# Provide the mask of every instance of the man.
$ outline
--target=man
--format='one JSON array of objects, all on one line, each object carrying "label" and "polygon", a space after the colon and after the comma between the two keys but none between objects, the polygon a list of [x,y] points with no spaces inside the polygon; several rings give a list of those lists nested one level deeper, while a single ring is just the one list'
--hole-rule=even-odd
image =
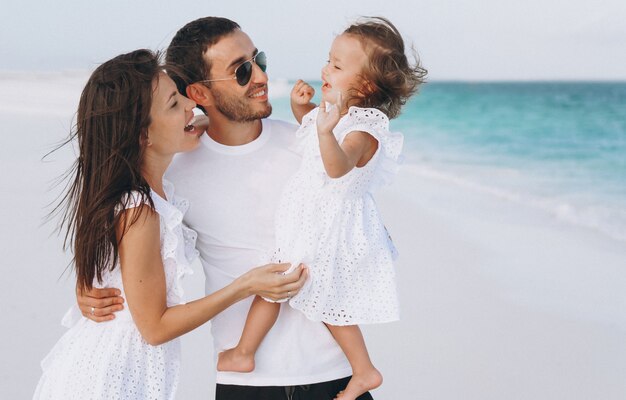
[{"label": "man", "polygon": [[[299,157],[289,149],[295,137],[296,126],[284,122],[267,119],[272,110],[268,97],[265,57],[236,23],[225,18],[207,17],[191,22],[178,31],[167,50],[168,69],[181,92],[196,102],[209,116],[209,126],[198,150],[176,157],[168,172],[168,177],[175,185],[178,194],[189,200],[191,205],[184,221],[198,233],[197,243],[206,277],[206,292],[211,293],[221,288],[252,267],[266,262],[274,243],[274,215],[283,186],[300,162]],[[216,400],[239,399],[333,399],[348,383],[351,369],[344,355],[323,323],[310,321],[288,306],[283,306],[278,320],[263,342],[256,355],[254,371],[249,373],[217,372]],[[212,331],[216,353],[235,346],[241,334],[252,298],[230,307],[212,320]],[[106,318],[106,314],[120,307],[115,299],[99,300],[85,296],[78,299],[83,313],[94,320]],[[96,318],[88,310],[92,307],[98,309]],[[109,292],[90,294],[101,298]],[[358,399],[372,399],[367,392]]]}]

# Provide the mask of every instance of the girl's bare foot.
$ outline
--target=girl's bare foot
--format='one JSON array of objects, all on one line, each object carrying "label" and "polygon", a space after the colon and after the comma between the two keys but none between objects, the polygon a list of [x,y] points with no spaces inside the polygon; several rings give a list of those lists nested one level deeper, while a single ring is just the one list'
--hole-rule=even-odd
[{"label": "girl's bare foot", "polygon": [[372,367],[371,369],[358,373],[354,373],[345,390],[339,392],[335,398],[337,400],[354,400],[363,394],[378,387],[382,384],[383,378],[379,371]]},{"label": "girl's bare foot", "polygon": [[255,368],[254,353],[245,353],[235,348],[233,348],[222,352],[218,354],[217,369],[219,371],[246,372],[252,372]]}]

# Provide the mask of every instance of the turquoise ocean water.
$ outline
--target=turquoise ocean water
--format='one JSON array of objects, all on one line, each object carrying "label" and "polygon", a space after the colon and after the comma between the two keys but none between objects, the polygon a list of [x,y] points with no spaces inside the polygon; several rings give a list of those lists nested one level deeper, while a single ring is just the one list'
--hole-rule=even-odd
[{"label": "turquoise ocean water", "polygon": [[[626,83],[571,83],[559,82],[503,83],[437,83],[427,83],[418,95],[406,105],[401,116],[392,121],[392,129],[405,133],[405,155],[407,163],[418,165],[422,172],[434,178],[484,191],[506,199],[542,209],[553,216],[573,224],[596,230],[614,239],[626,242]],[[288,90],[284,95],[272,100],[276,116],[289,119]]]}]

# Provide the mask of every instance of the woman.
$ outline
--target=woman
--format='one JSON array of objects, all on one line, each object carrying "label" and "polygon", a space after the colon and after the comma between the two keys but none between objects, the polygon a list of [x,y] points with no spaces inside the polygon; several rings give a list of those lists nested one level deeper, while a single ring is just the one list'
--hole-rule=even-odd
[{"label": "woman", "polygon": [[190,271],[189,265],[195,256],[195,233],[182,225],[183,214],[188,206],[185,200],[176,197],[172,186],[162,178],[175,153],[194,149],[198,145],[201,132],[192,125],[194,102],[180,95],[171,79],[163,72],[156,55],[147,50],[138,50],[117,57],[103,64],[94,71],[81,95],[75,132],[72,137],[77,139],[80,153],[72,171],[74,179],[64,199],[62,224],[72,242],[78,290],[82,292],[93,287],[118,287],[129,306],[112,320],[99,324],[84,318],[78,318],[42,362],[43,373],[34,395],[34,399],[174,399],[177,384],[180,359],[178,337],[201,325],[234,303],[253,294],[270,294],[277,299],[296,293],[303,284],[306,274],[278,275],[289,265],[272,264],[254,269],[215,293],[187,304],[182,303],[181,278]]}]

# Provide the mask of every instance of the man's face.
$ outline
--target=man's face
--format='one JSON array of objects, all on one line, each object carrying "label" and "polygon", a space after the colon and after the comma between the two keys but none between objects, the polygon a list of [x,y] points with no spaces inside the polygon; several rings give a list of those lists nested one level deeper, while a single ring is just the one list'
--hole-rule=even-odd
[{"label": "man's face", "polygon": [[[230,120],[237,122],[248,122],[268,117],[273,110],[268,100],[267,75],[253,61],[252,66],[252,74],[249,82],[244,86],[240,86],[235,79],[211,82],[210,91],[214,98],[214,105],[216,109]],[[237,30],[224,37],[208,49],[204,55],[205,60],[211,60],[211,67],[208,79],[218,79],[234,77],[236,68],[255,55],[258,51],[246,33]]]}]

